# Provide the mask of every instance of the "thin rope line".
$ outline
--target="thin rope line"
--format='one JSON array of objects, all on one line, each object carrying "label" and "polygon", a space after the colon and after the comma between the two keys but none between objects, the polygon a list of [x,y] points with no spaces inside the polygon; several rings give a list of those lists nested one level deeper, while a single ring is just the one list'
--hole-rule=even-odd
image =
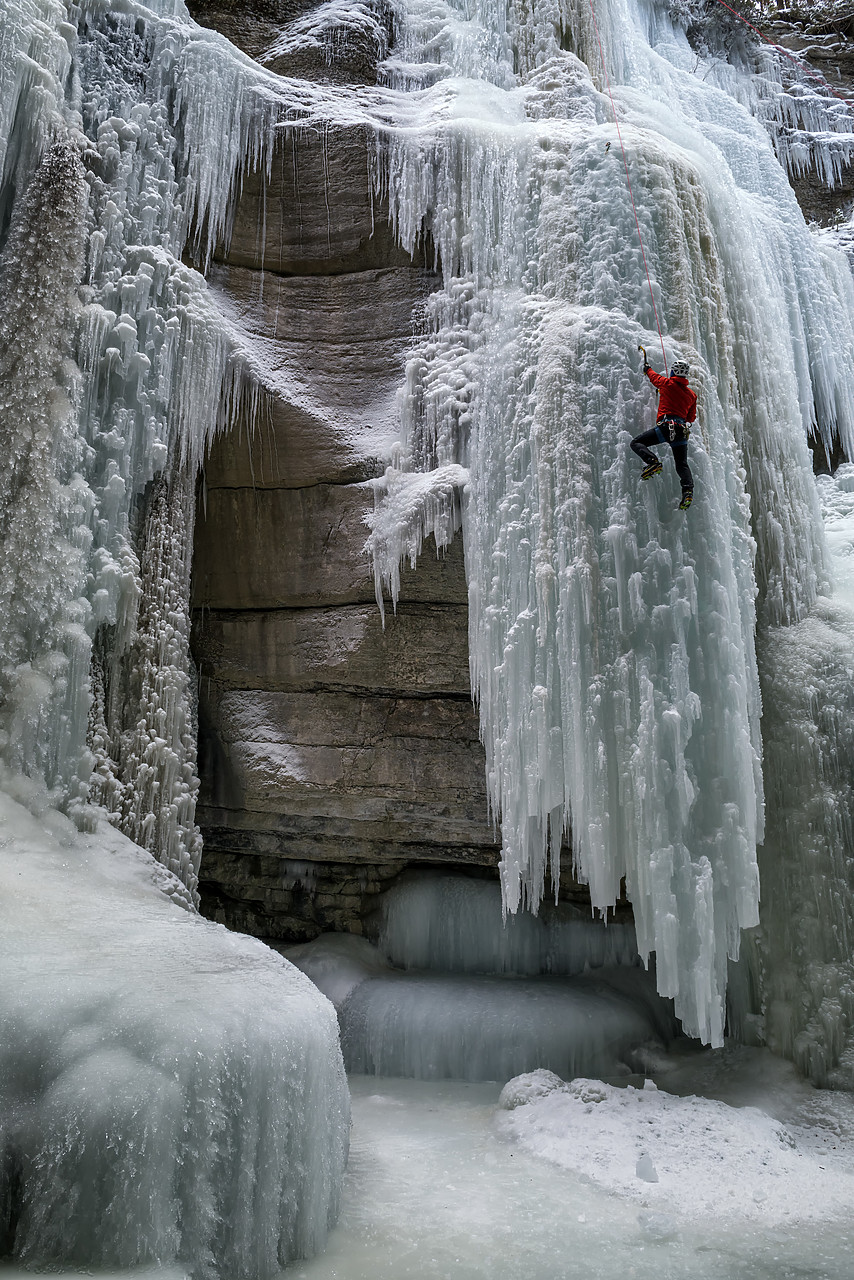
[{"label": "thin rope line", "polygon": [[656,305],[636,207],[634,199],[626,153],[619,124],[609,76],[605,60],[604,51],[593,4],[593,0],[589,0],[591,14],[599,48],[608,94],[611,102],[615,125],[621,149],[632,208],[640,247],[662,351],[665,377],[667,372],[667,360],[662,330]]},{"label": "thin rope line", "polygon": [[791,52],[784,47],[773,42],[757,27],[724,0],[716,1],[751,29],[759,35],[762,40],[777,52],[782,54],[786,57],[804,74],[819,81],[828,91],[850,108],[854,108],[854,99],[850,99],[833,89],[825,77],[803,65],[803,60],[798,58]]}]

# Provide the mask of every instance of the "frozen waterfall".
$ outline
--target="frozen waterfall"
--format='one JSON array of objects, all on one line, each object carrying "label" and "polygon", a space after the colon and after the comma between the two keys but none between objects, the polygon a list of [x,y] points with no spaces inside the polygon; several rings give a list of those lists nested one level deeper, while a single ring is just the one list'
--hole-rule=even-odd
[{"label": "frozen waterfall", "polygon": [[72,24],[65,6],[52,0],[9,0],[0,36],[0,284],[4,297],[0,375],[8,455],[0,499],[3,545],[2,697],[0,751],[7,765],[43,782],[51,798],[87,824],[86,801],[100,805],[114,823],[155,854],[195,892],[201,843],[195,824],[195,696],[188,647],[188,595],[196,471],[209,441],[243,395],[259,396],[238,341],[211,302],[202,277],[182,261],[186,249],[203,265],[226,228],[230,198],[244,166],[261,160],[279,104],[263,92],[268,76],[221,38],[190,23],[182,4],[116,10],[106,3],[84,4]]},{"label": "frozen waterfall", "polygon": [[[335,1211],[346,1142],[347,1096],[330,1008],[278,960],[199,921],[195,679],[187,641],[196,472],[213,435],[240,414],[257,421],[274,381],[263,354],[218,307],[201,274],[224,239],[243,172],[268,165],[281,132],[336,121],[372,129],[374,180],[403,247],[433,247],[443,287],[428,298],[401,392],[401,439],[377,483],[371,535],[379,602],[430,533],[441,548],[462,530],[469,592],[471,672],[486,752],[490,802],[502,832],[503,926],[493,891],[441,883],[389,895],[381,945],[406,974],[371,964],[340,1002],[350,1065],[425,1075],[505,1074],[546,1063],[569,1073],[633,1061],[648,1037],[669,1034],[635,959],[655,957],[655,981],[689,1032],[717,1046],[724,1036],[728,969],[749,932],[731,1027],[764,1024],[767,1041],[825,1083],[846,1083],[852,1067],[851,715],[854,614],[849,532],[827,546],[822,519],[847,527],[848,473],[815,485],[808,439],[854,448],[854,286],[848,261],[806,226],[785,175],[810,164],[832,183],[852,156],[852,120],[764,53],[733,62],[697,60],[673,6],[652,0],[554,0],[506,6],[491,0],[410,0],[396,9],[393,47],[365,9],[334,6],[288,30],[277,45],[334,42],[337,17],[376,33],[386,78],[378,88],[316,85],[275,76],[190,20],[180,0],[152,4],[6,0],[0,43],[0,394],[6,457],[0,481],[0,805],[10,836],[1,874],[13,885],[27,866],[28,892],[9,908],[19,979],[3,1005],[9,1098],[0,1204],[25,1256],[110,1265],[191,1257],[198,1269],[257,1275],[318,1246]],[[701,404],[690,453],[698,488],[690,514],[677,514],[673,472],[643,487],[627,441],[652,421],[654,398],[640,371],[639,343],[657,360],[659,316],[667,361],[687,359]],[[635,924],[565,921],[540,906],[566,855],[602,918],[626,890]],[[139,1178],[150,1192],[145,1212],[113,1236],[102,1206],[120,1201]],[[108,821],[163,863],[158,894]],[[230,993],[224,1028],[204,1005],[211,971]],[[67,984],[46,1007],[38,1002],[60,954],[71,959]],[[458,992],[450,1038],[433,1031],[451,986]],[[43,1169],[55,1166],[66,1201],[45,1192]],[[592,951],[613,985],[579,973]],[[224,1202],[238,1203],[228,1241],[220,1233]],[[103,1108],[92,1102],[92,1079],[111,1085]],[[501,1019],[511,1007],[516,1039],[507,1042]],[[33,1085],[26,1063],[50,1062]],[[85,1185],[86,1212],[68,1217]]]},{"label": "frozen waterfall", "polygon": [[[846,260],[807,229],[784,174],[810,161],[832,180],[850,152],[850,120],[764,53],[751,63],[699,62],[668,7],[643,0],[572,0],[529,7],[413,0],[401,13],[381,88],[356,90],[278,78],[188,20],[180,4],[119,12],[92,0],[72,25],[56,0],[12,0],[0,47],[2,279],[9,306],[2,359],[13,463],[0,499],[5,530],[1,753],[85,825],[95,802],[118,827],[159,856],[195,892],[201,841],[196,826],[195,691],[187,640],[195,471],[212,434],[243,404],[257,418],[271,376],[185,259],[205,265],[216,242],[228,235],[231,198],[245,168],[269,163],[276,131],[333,121],[371,126],[376,140],[375,178],[405,248],[430,239],[443,272],[407,369],[400,446],[377,489],[371,541],[380,596],[432,531],[441,547],[462,527],[469,587],[471,672],[486,751],[490,801],[502,833],[505,908],[537,907],[566,845],[597,912],[606,913],[624,884],[635,911],[638,946],[689,1032],[717,1045],[723,1036],[727,966],[758,917],[757,848],[765,830],[759,656],[808,617],[830,582],[807,435],[851,449],[854,287]],[[698,487],[690,519],[676,514],[673,474],[641,487],[627,440],[651,422],[654,398],[641,375],[638,342],[656,352],[656,312],[663,321],[667,359],[687,358],[701,399],[691,456]],[[607,84],[611,83],[656,304],[650,297]]]},{"label": "frozen waterfall", "polygon": [[[398,236],[411,249],[427,228],[443,271],[444,290],[431,297],[427,329],[407,371],[401,447],[378,490],[371,540],[379,586],[396,593],[401,557],[415,559],[428,532],[443,546],[462,525],[469,587],[471,678],[479,705],[491,800],[503,837],[502,877],[507,910],[539,905],[549,868],[556,884],[561,845],[571,843],[575,876],[589,884],[593,907],[604,914],[624,885],[634,908],[640,955],[655,953],[659,991],[672,997],[686,1031],[716,1045],[723,1039],[728,958],[738,957],[742,931],[758,923],[757,849],[765,830],[757,635],[766,652],[829,590],[829,574],[807,434],[854,443],[854,287],[845,261],[809,233],[765,127],[770,118],[782,152],[797,112],[771,57],[758,69],[700,64],[665,6],[633,0],[580,0],[516,7],[412,1],[388,68],[404,106],[387,136],[386,182]],[[661,350],[604,73],[610,78],[667,355],[688,360],[701,405],[690,453],[697,486],[689,517],[675,514],[678,493],[669,463],[656,485],[642,485],[627,441],[653,421],[654,399],[640,372],[639,342],[660,367]],[[850,142],[850,120],[836,119],[825,135],[827,162]]]},{"label": "frozen waterfall", "polygon": [[[308,961],[334,988],[349,1066],[432,1077],[502,1075],[548,1065],[566,1073],[640,1069],[673,1032],[668,996],[687,1031],[717,1046],[724,1036],[728,969],[743,947],[730,1029],[755,1030],[824,1084],[852,1081],[854,1009],[851,763],[854,759],[854,474],[814,482],[808,436],[853,456],[854,285],[848,261],[806,226],[785,175],[811,165],[832,183],[854,152],[851,118],[766,54],[703,63],[665,0],[409,0],[394,7],[395,42],[367,5],[335,3],[291,25],[267,51],[333,46],[343,25],[375,37],[384,83],[353,88],[279,78],[191,20],[181,0],[5,0],[0,38],[0,404],[5,451],[0,479],[0,944],[11,981],[0,984],[0,1237],[27,1264],[182,1265],[203,1276],[263,1277],[320,1247],[337,1211],[348,1137],[348,1092],[333,1008],[277,955],[199,918],[195,675],[189,651],[189,589],[198,467],[213,436],[237,417],[259,422],[276,379],[263,350],[222,311],[202,275],[228,231],[243,173],[269,167],[275,142],[290,129],[353,123],[373,134],[373,180],[404,248],[433,248],[443,284],[427,301],[401,392],[401,438],[377,482],[371,537],[379,602],[430,533],[441,548],[462,530],[469,594],[471,672],[486,752],[490,802],[502,832],[501,888],[433,879],[389,894],[378,949],[325,941]],[[638,343],[656,360],[658,316],[669,360],[688,359],[701,404],[691,452],[698,493],[688,516],[677,514],[673,473],[643,487],[627,441],[651,422],[655,400],[641,375]],[[600,920],[542,904],[567,852]],[[625,890],[635,925],[608,915]]]}]

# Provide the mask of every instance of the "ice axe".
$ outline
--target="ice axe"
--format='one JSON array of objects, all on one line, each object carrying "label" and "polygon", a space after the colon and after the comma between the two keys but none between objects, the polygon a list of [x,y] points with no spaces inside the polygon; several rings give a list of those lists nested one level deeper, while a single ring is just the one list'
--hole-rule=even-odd
[{"label": "ice axe", "polygon": [[644,367],[646,368],[649,362],[648,361],[646,350],[644,346],[638,343],[638,350],[643,353],[643,357]]}]

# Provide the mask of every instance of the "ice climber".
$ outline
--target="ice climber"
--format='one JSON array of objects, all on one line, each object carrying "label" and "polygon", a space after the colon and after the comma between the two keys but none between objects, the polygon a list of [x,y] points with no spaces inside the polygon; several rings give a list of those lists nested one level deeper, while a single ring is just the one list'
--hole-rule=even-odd
[{"label": "ice climber", "polygon": [[687,460],[690,425],[696,418],[697,395],[688,385],[689,365],[683,361],[674,362],[669,378],[654,371],[649,364],[644,350],[644,372],[659,392],[659,402],[656,426],[631,440],[631,448],[645,464],[641,478],[648,479],[661,472],[663,464],[648,446],[655,444],[669,444],[672,450],[675,467],[682,486],[682,497],[678,509],[685,510],[691,505],[693,494],[693,479]]}]

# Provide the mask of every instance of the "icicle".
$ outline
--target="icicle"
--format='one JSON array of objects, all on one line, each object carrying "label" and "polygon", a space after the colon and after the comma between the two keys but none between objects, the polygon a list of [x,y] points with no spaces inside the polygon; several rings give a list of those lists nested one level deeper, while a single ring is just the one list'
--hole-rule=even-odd
[{"label": "icicle", "polygon": [[850,1088],[854,1072],[854,881],[851,874],[851,852],[854,841],[854,803],[851,781],[854,764],[854,465],[841,466],[834,478],[823,476],[818,481],[837,585],[836,598],[819,600],[811,616],[789,629],[774,629],[761,637],[760,652],[766,707],[764,720],[765,766],[769,797],[768,833],[760,859],[763,888],[762,928],[752,950],[752,969],[763,977],[764,1029],[769,1046],[795,1061],[803,1072],[822,1086]]},{"label": "icicle", "polygon": [[627,440],[651,423],[655,402],[638,368],[637,343],[654,348],[655,321],[608,100],[597,91],[603,69],[587,0],[516,8],[509,29],[495,6],[412,8],[389,75],[400,90],[426,86],[379,150],[398,237],[410,250],[429,227],[444,274],[444,290],[430,302],[430,327],[409,365],[400,453],[378,491],[371,538],[378,583],[395,591],[395,560],[416,553],[425,533],[449,536],[444,495],[452,467],[464,468],[459,488],[469,590],[472,682],[480,707],[491,803],[503,826],[502,882],[508,910],[538,905],[565,832],[573,842],[576,875],[589,884],[594,907],[605,912],[625,880],[634,908],[641,956],[656,955],[659,990],[672,995],[687,1031],[718,1044],[722,1040],[727,957],[737,957],[741,930],[758,921],[757,844],[763,833],[759,682],[754,644],[757,614],[766,627],[798,623],[829,583],[806,432],[854,444],[852,282],[841,261],[811,238],[761,122],[762,97],[742,68],[725,69],[715,86],[691,74],[694,52],[662,11],[617,0],[595,6],[656,295],[672,354],[688,359],[701,402],[691,453],[698,488],[689,518],[674,515],[678,495],[668,474],[642,487]]},{"label": "icicle", "polygon": [[185,469],[170,486],[164,479],[157,480],[147,504],[140,568],[141,604],[134,641],[126,652],[114,655],[110,683],[114,702],[117,689],[123,691],[122,719],[131,726],[122,734],[118,765],[122,801],[118,826],[139,845],[150,850],[189,887],[195,898],[202,839],[193,819],[199,782],[195,772],[196,755],[195,682],[189,650],[189,593],[195,506],[194,477]]},{"label": "icicle", "polygon": [[[181,260],[187,246],[203,264],[228,233],[233,193],[245,167],[268,164],[283,95],[269,91],[271,78],[220,36],[194,26],[180,2],[122,13],[97,0],[75,9],[76,30],[62,6],[18,0],[0,39],[0,222],[11,207],[12,224],[4,254],[4,344],[0,372],[12,464],[3,473],[5,584],[2,757],[15,768],[42,778],[82,825],[92,825],[85,809],[87,778],[95,757],[92,799],[181,875],[194,893],[200,841],[193,819],[195,788],[194,684],[186,641],[193,478],[214,434],[242,403],[259,397],[241,342],[212,301],[202,277]],[[164,563],[139,570],[134,517],[147,486],[164,474],[176,482],[175,541],[163,544]],[[103,682],[90,709],[90,659],[93,636]],[[30,173],[53,136],[60,139],[30,182]],[[132,676],[131,653],[143,664]]]},{"label": "icicle", "polygon": [[0,476],[0,738],[6,763],[76,799],[89,771],[84,739],[88,712],[89,604],[82,598],[91,536],[88,524],[95,499],[79,472],[84,456],[76,432],[77,371],[70,360],[70,337],[85,243],[83,167],[73,146],[66,140],[56,142],[46,154],[17,207],[0,265],[0,293],[5,301],[0,318],[0,417],[5,451]]}]

